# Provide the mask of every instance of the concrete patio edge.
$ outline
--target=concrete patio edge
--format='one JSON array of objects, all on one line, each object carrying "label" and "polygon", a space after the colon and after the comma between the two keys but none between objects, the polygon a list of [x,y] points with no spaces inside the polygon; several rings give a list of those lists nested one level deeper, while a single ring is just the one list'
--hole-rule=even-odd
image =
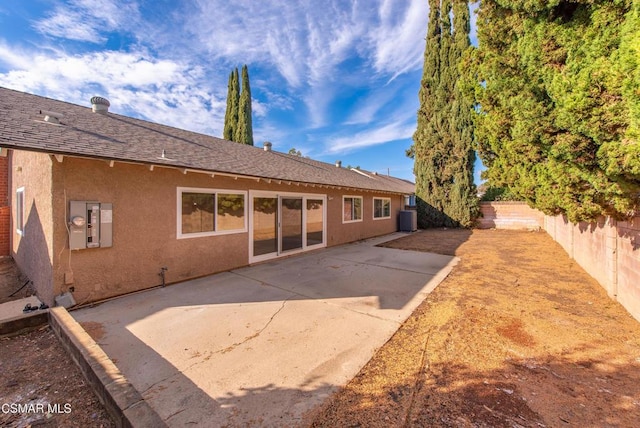
[{"label": "concrete patio edge", "polygon": [[101,348],[88,334],[76,320],[62,307],[55,307],[49,310],[49,324],[67,352],[78,366],[111,417],[117,427],[166,427],[165,423],[153,409],[146,403],[141,395],[120,371]]}]

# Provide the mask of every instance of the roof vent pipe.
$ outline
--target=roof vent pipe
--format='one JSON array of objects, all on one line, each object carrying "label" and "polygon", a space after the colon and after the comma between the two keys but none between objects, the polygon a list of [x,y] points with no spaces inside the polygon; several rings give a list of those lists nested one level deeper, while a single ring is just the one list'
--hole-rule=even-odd
[{"label": "roof vent pipe", "polygon": [[92,110],[94,113],[106,114],[108,111],[110,104],[110,102],[105,98],[97,96],[95,96],[91,98]]},{"label": "roof vent pipe", "polygon": [[269,152],[272,151],[272,143],[267,141],[263,143],[264,152],[265,151]]},{"label": "roof vent pipe", "polygon": [[343,167],[342,166],[342,162],[339,160],[338,159],[335,163],[335,166],[339,168]]}]

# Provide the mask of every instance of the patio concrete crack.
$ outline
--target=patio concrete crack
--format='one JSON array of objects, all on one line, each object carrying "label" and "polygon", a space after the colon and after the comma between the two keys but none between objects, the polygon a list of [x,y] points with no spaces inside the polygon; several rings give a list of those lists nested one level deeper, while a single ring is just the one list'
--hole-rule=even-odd
[{"label": "patio concrete crack", "polygon": [[245,337],[241,342],[235,343],[221,350],[214,352],[224,354],[232,351],[239,346],[240,346],[259,336],[259,335],[265,331],[277,315],[283,310],[286,303],[289,299],[294,296],[291,296],[283,301],[279,309],[274,313],[263,327],[258,331],[252,335]]},{"label": "patio concrete crack", "polygon": [[170,379],[178,375],[182,374],[181,370],[178,371],[168,376],[155,382],[143,391],[140,391],[140,393],[143,397],[144,401],[145,399],[146,401],[145,394],[152,389],[157,385]]},{"label": "patio concrete crack", "polygon": [[166,381],[176,376],[187,372],[194,367],[207,361],[215,354],[224,354],[231,351],[257,337],[265,331],[273,321],[278,314],[283,310],[288,300],[294,297],[294,295],[282,301],[281,305],[269,319],[263,327],[255,333],[246,337],[241,341],[233,344],[225,348],[216,351],[210,352],[208,356],[201,360],[193,363],[183,369],[164,378],[155,382],[142,392],[141,395],[145,394],[157,385]]},{"label": "patio concrete crack", "polygon": [[188,409],[182,408],[184,409],[181,409],[168,416],[164,421],[166,422],[168,421],[175,416],[183,412]]},{"label": "patio concrete crack", "polygon": [[[291,289],[262,281],[260,285],[272,287],[286,292],[292,294],[292,296],[288,297],[285,302],[296,297],[300,297],[306,299],[321,301],[325,304],[358,314],[374,318],[379,320],[392,322],[399,325],[403,323],[398,321],[373,314],[357,310],[341,305],[333,303],[330,298],[319,297],[301,293],[300,292],[291,290]],[[242,277],[256,281],[260,281],[256,278],[236,272],[232,272],[235,274]],[[232,349],[239,344],[231,345]]]}]

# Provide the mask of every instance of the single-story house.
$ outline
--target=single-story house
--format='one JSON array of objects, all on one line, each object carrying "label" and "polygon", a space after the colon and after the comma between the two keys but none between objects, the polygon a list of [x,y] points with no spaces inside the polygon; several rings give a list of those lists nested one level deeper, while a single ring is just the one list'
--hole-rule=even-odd
[{"label": "single-story house", "polygon": [[10,252],[21,272],[32,280],[38,295],[45,303],[53,304],[55,296],[71,292],[78,305],[160,285],[178,282],[274,258],[391,233],[398,229],[398,213],[405,208],[405,199],[414,193],[414,184],[405,180],[326,163],[271,150],[271,144],[255,147],[111,113],[106,98],[92,97],[90,108],[0,87],[0,153],[7,158],[9,204],[11,208]]}]

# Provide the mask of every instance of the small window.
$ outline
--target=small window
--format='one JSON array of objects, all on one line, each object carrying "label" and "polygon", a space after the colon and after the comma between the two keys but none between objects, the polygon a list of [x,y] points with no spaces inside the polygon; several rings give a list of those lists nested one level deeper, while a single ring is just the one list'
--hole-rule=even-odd
[{"label": "small window", "polygon": [[343,223],[351,222],[362,221],[362,197],[350,196],[343,196]]},{"label": "small window", "polygon": [[245,193],[241,192],[235,193],[210,189],[190,189],[178,188],[178,195],[178,237],[188,237],[207,236],[216,234],[227,233],[246,232]]},{"label": "small window", "polygon": [[391,207],[390,209],[391,202],[390,198],[373,198],[373,219],[387,219],[391,217]]},{"label": "small window", "polygon": [[22,187],[17,189],[16,194],[16,221],[15,219],[16,227],[16,232],[21,235],[24,235],[24,220],[25,206],[24,191],[24,187]]},{"label": "small window", "polygon": [[217,202],[216,231],[226,231],[243,230],[245,227],[245,214],[244,216],[245,199],[243,194],[231,194],[217,193]]},{"label": "small window", "polygon": [[181,214],[182,226],[182,234],[200,233],[211,232],[215,231],[214,218],[215,194],[185,192],[182,195],[182,210]]}]

